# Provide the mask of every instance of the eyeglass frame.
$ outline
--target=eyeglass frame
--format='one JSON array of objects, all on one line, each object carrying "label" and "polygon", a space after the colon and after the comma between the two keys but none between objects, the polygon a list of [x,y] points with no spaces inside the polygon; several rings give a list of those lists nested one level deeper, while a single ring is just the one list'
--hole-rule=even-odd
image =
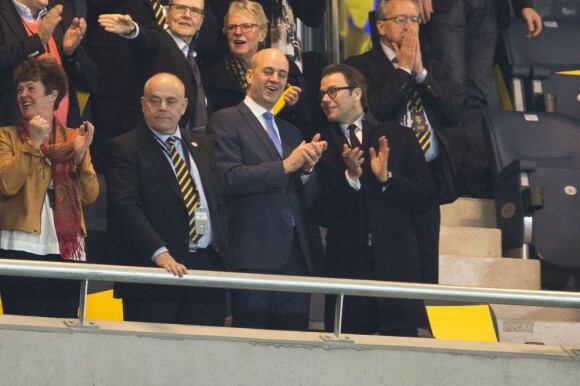
[{"label": "eyeglass frame", "polygon": [[[382,22],[385,21],[390,21],[394,20],[398,25],[404,26],[407,22],[409,20],[414,23],[420,24],[422,21],[421,17],[416,16],[400,15],[399,15],[391,17],[378,20]],[[417,20],[413,20],[414,17]]]},{"label": "eyeglass frame", "polygon": [[191,15],[195,15],[199,17],[203,17],[205,12],[204,10],[197,7],[191,7],[181,4],[176,4],[172,3],[167,5],[167,7],[174,7],[177,13],[184,14],[189,10]]},{"label": "eyeglass frame", "polygon": [[[257,28],[260,29],[260,25],[259,24],[251,23],[243,23],[241,24],[227,24],[223,26],[223,33],[226,34],[230,33],[234,33],[236,32],[239,26],[241,33],[245,34],[249,33],[253,31],[255,27],[259,27]],[[248,26],[246,25],[250,25],[251,27],[248,31],[244,31],[243,26]],[[229,27],[236,27],[230,31]]]},{"label": "eyeglass frame", "polygon": [[[344,86],[340,87],[331,87],[324,91],[320,90],[319,93],[319,100],[322,101],[325,95],[328,95],[330,99],[334,99],[338,96],[338,91],[345,90],[350,89],[348,90],[353,90],[357,88],[358,87],[350,86]],[[333,94],[335,95],[330,95]]]}]

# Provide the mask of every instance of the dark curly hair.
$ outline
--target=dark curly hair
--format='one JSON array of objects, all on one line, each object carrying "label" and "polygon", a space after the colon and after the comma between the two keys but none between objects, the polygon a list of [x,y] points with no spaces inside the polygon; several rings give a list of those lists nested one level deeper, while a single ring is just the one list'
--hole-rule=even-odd
[{"label": "dark curly hair", "polygon": [[67,92],[67,88],[68,80],[63,68],[54,58],[45,58],[41,59],[27,59],[17,66],[13,71],[13,81],[16,86],[23,82],[33,81],[34,82],[39,81],[45,86],[45,96],[56,90],[58,94],[54,104],[54,109],[58,108],[60,102]]}]

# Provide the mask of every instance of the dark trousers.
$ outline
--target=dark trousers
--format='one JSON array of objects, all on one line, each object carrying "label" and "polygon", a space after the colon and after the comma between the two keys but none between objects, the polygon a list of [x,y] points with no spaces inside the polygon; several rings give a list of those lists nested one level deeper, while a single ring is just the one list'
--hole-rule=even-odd
[{"label": "dark trousers", "polygon": [[[231,290],[233,327],[288,330],[307,330],[309,321],[310,294],[300,293],[263,291]],[[295,234],[292,242],[290,259],[287,265],[278,271],[250,271],[252,273],[307,276],[308,273],[296,234]]]},{"label": "dark trousers", "polygon": [[[202,287],[180,287],[168,288],[160,286],[160,296],[156,298],[123,297],[124,321],[136,321],[156,323],[188,324],[195,325],[225,326],[225,312],[226,290],[218,288]],[[187,265],[189,269],[215,270],[219,271],[223,270],[223,265],[219,256],[215,251],[209,249],[205,250],[200,249],[192,253],[195,263]]]},{"label": "dark trousers", "polygon": [[[77,318],[80,293],[80,282],[71,280],[0,276],[0,292],[2,299],[3,313],[8,314],[32,316],[70,318]],[[65,262],[60,255],[48,255],[42,256],[20,251],[0,250],[0,258],[9,259],[34,260],[60,262]]]}]

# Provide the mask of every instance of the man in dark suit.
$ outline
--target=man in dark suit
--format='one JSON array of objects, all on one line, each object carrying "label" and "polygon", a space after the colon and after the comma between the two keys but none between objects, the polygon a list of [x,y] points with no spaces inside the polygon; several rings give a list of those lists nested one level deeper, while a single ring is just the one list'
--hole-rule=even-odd
[{"label": "man in dark suit", "polygon": [[[209,270],[223,270],[228,253],[226,212],[211,146],[203,135],[188,132],[177,125],[189,102],[184,97],[184,85],[175,75],[161,72],[149,79],[145,85],[142,103],[145,122],[129,132],[110,141],[108,146],[107,169],[109,236],[112,240],[114,262],[119,264],[150,267],[159,266],[176,275],[183,276],[188,269]],[[123,297],[124,320],[190,324],[223,325],[225,317],[225,289],[145,285],[115,283],[115,297]]]},{"label": "man in dark suit", "polygon": [[75,90],[91,92],[98,82],[98,70],[80,44],[86,29],[85,19],[75,17],[74,7],[68,2],[48,0],[39,1],[35,0],[0,0],[0,127],[18,123],[18,109],[16,105],[16,91],[12,81],[12,70],[26,58],[52,56],[62,65],[69,79],[67,99],[69,103],[61,103],[62,114],[58,113],[63,125],[78,127],[83,121]]},{"label": "man in dark suit", "polygon": [[169,72],[179,77],[185,85],[185,94],[189,102],[185,113],[180,121],[180,126],[193,131],[203,129],[207,123],[207,107],[205,95],[195,60],[194,39],[203,23],[204,13],[204,0],[181,0],[165,6],[165,12],[168,28],[164,30],[157,25],[142,26],[138,24],[132,19],[132,15],[112,14],[100,14],[98,21],[105,31],[112,33],[126,39],[144,72],[131,75],[127,87],[124,117],[125,124],[136,125],[142,118],[142,114],[137,97],[140,93],[145,80],[149,77],[159,72]]},{"label": "man in dark suit", "polygon": [[[353,67],[343,64],[332,64],[323,70],[320,88],[321,106],[331,124],[323,137],[329,144],[317,167],[320,187],[316,206],[321,225],[327,227],[325,265],[325,276],[333,277],[411,282],[420,281],[423,267],[419,255],[419,240],[425,236],[419,233],[413,223],[416,214],[421,215],[434,205],[435,192],[423,154],[412,132],[399,124],[379,123],[367,110],[366,88],[363,76]],[[344,304],[343,328],[345,332],[366,334],[379,332],[385,335],[418,336],[417,328],[427,325],[425,309],[422,301],[347,297]],[[332,330],[334,297],[326,296],[326,328]]]},{"label": "man in dark suit", "polygon": [[[456,178],[447,143],[449,139],[446,127],[455,126],[458,122],[451,95],[435,62],[430,62],[424,66],[418,38],[419,19],[417,4],[411,0],[392,0],[385,3],[381,3],[377,9],[377,28],[381,38],[380,45],[373,50],[347,59],[345,63],[354,66],[364,75],[368,88],[369,109],[379,121],[397,122],[412,128],[425,154],[431,176],[438,192],[434,202],[441,204],[453,202],[457,198],[458,192]],[[424,236],[419,239],[419,249],[422,261],[422,282],[438,283],[438,266],[440,215],[439,205],[433,205],[429,213],[413,214],[413,221],[418,232]]]},{"label": "man in dark suit", "polygon": [[[248,89],[246,99],[236,106],[221,110],[212,115],[207,128],[215,147],[219,173],[221,177],[230,218],[231,259],[227,262],[233,271],[290,275],[309,275],[314,270],[307,239],[304,213],[315,197],[317,189],[315,173],[313,169],[326,145],[316,134],[311,143],[305,143],[302,139],[299,130],[281,119],[273,119],[271,110],[284,91],[289,69],[288,61],[281,51],[274,49],[266,49],[256,53],[252,59],[247,73]],[[253,291],[231,291],[233,325],[239,327],[303,330],[308,328],[309,304],[310,296],[306,294]]]}]

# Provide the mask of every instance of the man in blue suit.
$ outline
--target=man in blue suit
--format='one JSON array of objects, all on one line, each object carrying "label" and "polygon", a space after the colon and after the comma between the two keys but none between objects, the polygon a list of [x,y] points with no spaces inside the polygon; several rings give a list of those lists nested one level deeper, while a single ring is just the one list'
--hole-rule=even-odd
[{"label": "man in blue suit", "polygon": [[[304,142],[297,128],[278,118],[273,120],[271,110],[285,89],[289,67],[287,59],[282,52],[276,49],[266,49],[254,54],[247,74],[248,88],[245,100],[236,106],[218,111],[210,119],[207,130],[213,142],[229,215],[231,257],[226,265],[235,271],[244,272],[291,275],[308,275],[313,273],[313,264],[308,245],[304,214],[307,207],[314,201],[317,190],[316,174],[313,170],[326,146],[317,133],[309,144]],[[231,291],[233,326],[241,327],[299,330],[307,329],[310,296],[305,294],[253,291]]]}]

